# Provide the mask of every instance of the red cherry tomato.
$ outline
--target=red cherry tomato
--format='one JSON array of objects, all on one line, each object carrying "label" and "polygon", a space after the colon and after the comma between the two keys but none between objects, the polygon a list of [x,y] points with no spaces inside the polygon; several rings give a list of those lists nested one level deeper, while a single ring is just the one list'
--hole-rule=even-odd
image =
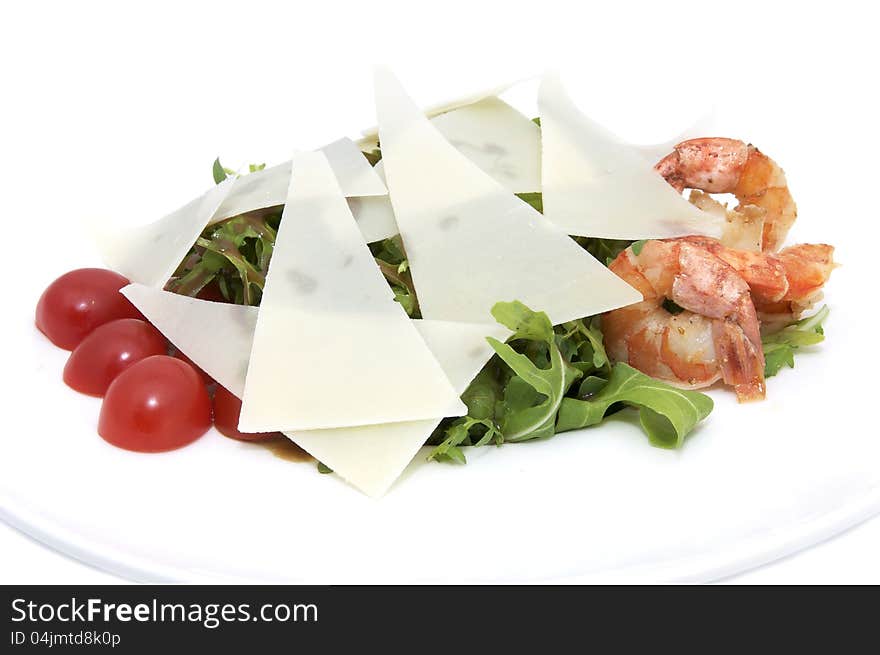
[{"label": "red cherry tomato", "polygon": [[103,396],[112,381],[123,371],[132,365],[149,356],[167,354],[167,341],[152,325],[137,319],[119,319],[97,327],[74,349],[64,369],[63,378],[66,384],[75,390],[94,396]]},{"label": "red cherry tomato", "polygon": [[175,348],[172,354],[172,356],[185,362],[194,368],[200,375],[205,385],[212,385],[215,381],[210,376],[199,367],[186,355],[181,351]]},{"label": "red cherry tomato", "polygon": [[219,286],[216,281],[213,281],[207,285],[195,296],[200,299],[216,302],[228,303],[228,302],[222,293]]},{"label": "red cherry tomato", "polygon": [[36,326],[56,345],[67,350],[72,350],[95,328],[110,321],[122,318],[144,318],[136,309],[118,290],[130,283],[128,279],[112,271],[94,268],[85,268],[68,272],[50,284],[39,299],[35,318]]},{"label": "red cherry tomato", "polygon": [[243,433],[237,429],[242,405],[241,400],[222,386],[218,385],[215,392],[213,404],[214,408],[214,424],[218,431],[230,438],[246,441],[263,441],[282,436],[280,432],[254,433]]},{"label": "red cherry tomato", "polygon": [[99,416],[98,433],[108,442],[119,447],[140,452],[160,452],[182,447],[202,436],[211,427],[211,401],[199,375],[191,366],[170,356],[158,355],[141,360],[118,375],[107,390]]}]

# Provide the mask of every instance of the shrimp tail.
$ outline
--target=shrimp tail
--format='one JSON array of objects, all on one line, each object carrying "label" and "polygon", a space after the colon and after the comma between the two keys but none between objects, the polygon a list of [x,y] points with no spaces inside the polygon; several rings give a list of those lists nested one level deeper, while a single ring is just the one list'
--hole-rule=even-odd
[{"label": "shrimp tail", "polygon": [[764,376],[764,359],[762,347],[747,337],[741,327],[729,320],[713,322],[713,334],[719,358],[722,378],[725,383],[733,386],[739,401],[746,402],[764,399],[766,392]]}]

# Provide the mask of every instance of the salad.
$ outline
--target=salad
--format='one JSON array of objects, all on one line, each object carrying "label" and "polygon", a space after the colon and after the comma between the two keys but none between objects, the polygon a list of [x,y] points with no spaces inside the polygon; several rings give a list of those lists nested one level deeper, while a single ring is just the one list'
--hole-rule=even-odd
[{"label": "salad", "polygon": [[[554,76],[542,79],[538,100],[540,116],[530,119],[499,99],[500,88],[425,112],[415,106],[389,72],[376,74],[377,129],[356,142],[344,139],[271,168],[257,163],[236,171],[214,160],[212,189],[156,223],[125,231],[109,224],[97,240],[111,270],[88,268],[69,272],[50,284],[37,304],[36,325],[54,344],[72,352],[63,374],[68,387],[103,399],[97,431],[108,443],[131,450],[155,453],[185,446],[215,427],[229,438],[258,442],[291,440],[315,458],[322,473],[336,472],[362,492],[382,495],[421,448],[431,460],[465,464],[467,447],[518,443],[598,425],[617,412],[633,412],[650,445],[677,449],[714,408],[704,387],[729,386],[741,402],[764,399],[767,379],[794,365],[797,350],[821,343],[828,308],[818,306],[834,265],[832,246],[821,244],[784,245],[797,211],[781,167],[751,144],[730,138],[702,137],[647,151],[616,138],[583,114]],[[713,193],[733,194],[739,203],[732,209],[711,197]],[[345,401],[328,406],[328,395]]]}]

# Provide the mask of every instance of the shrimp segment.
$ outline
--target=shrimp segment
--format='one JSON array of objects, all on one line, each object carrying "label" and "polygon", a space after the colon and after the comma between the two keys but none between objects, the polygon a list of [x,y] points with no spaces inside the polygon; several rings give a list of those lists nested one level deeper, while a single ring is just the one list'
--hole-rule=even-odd
[{"label": "shrimp segment", "polygon": [[[603,321],[606,349],[613,360],[627,362],[647,374],[683,387],[698,388],[710,385],[719,379],[733,386],[740,401],[764,398],[764,363],[758,320],[747,284],[732,266],[704,248],[683,240],[647,241],[638,255],[629,247],[610,264],[610,269],[640,291],[644,297],[643,302],[604,314]],[[684,310],[673,314],[663,305],[669,299]]]},{"label": "shrimp segment", "polygon": [[712,238],[699,236],[687,236],[679,239],[707,250],[732,266],[748,285],[764,332],[772,332],[797,319],[821,298],[824,285],[837,265],[833,259],[834,248],[826,244],[801,244],[787,247],[778,253],[759,253],[729,248]]},{"label": "shrimp segment", "polygon": [[788,292],[790,284],[785,267],[778,257],[768,253],[763,253],[726,247],[719,241],[709,237],[693,236],[679,238],[704,249],[723,260],[737,271],[750,288],[753,300],[772,303],[781,300]]},{"label": "shrimp segment", "polygon": [[772,333],[801,318],[805,311],[813,307],[823,296],[823,288],[837,264],[833,260],[834,247],[826,244],[800,244],[788,247],[779,252],[776,258],[783,268],[788,282],[788,288],[785,294],[776,301],[759,297],[755,297],[755,304],[762,326],[762,332]]},{"label": "shrimp segment", "polygon": [[698,189],[708,193],[733,193],[740,204],[738,211],[748,206],[758,206],[766,212],[763,225],[762,244],[763,250],[776,251],[780,247],[797,215],[796,205],[789,191],[784,173],[776,163],[752,145],[733,139],[718,137],[707,137],[688,140],[678,144],[672,152],[655,165],[655,169],[680,193],[686,188]]}]

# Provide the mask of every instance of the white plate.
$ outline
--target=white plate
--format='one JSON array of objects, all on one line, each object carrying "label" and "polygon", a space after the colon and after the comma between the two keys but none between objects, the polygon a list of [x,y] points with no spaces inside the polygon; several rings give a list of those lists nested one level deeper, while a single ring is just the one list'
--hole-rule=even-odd
[{"label": "white plate", "polygon": [[213,432],[186,448],[166,454],[142,455],[113,448],[95,434],[100,401],[71,392],[60,380],[67,353],[51,346],[32,326],[32,311],[42,286],[65,269],[94,262],[84,244],[52,242],[45,245],[44,258],[54,266],[23,281],[17,292],[7,378],[15,386],[7,392],[6,427],[0,440],[0,518],[53,547],[99,567],[139,580],[207,581],[228,580],[324,583],[350,582],[604,580],[711,580],[778,558],[830,536],[880,511],[880,444],[871,403],[876,346],[860,336],[875,328],[860,304],[863,276],[856,241],[829,223],[829,240],[839,245],[838,259],[847,264],[834,273],[828,296],[832,311],[825,345],[797,357],[797,368],[770,380],[767,401],[740,407],[727,391],[712,391],[717,409],[679,452],[651,448],[630,416],[618,416],[595,429],[561,435],[546,441],[471,450],[467,466],[428,464],[420,457],[384,499],[371,501],[332,476],[317,474],[314,464],[285,461],[262,448],[229,440]]}]

